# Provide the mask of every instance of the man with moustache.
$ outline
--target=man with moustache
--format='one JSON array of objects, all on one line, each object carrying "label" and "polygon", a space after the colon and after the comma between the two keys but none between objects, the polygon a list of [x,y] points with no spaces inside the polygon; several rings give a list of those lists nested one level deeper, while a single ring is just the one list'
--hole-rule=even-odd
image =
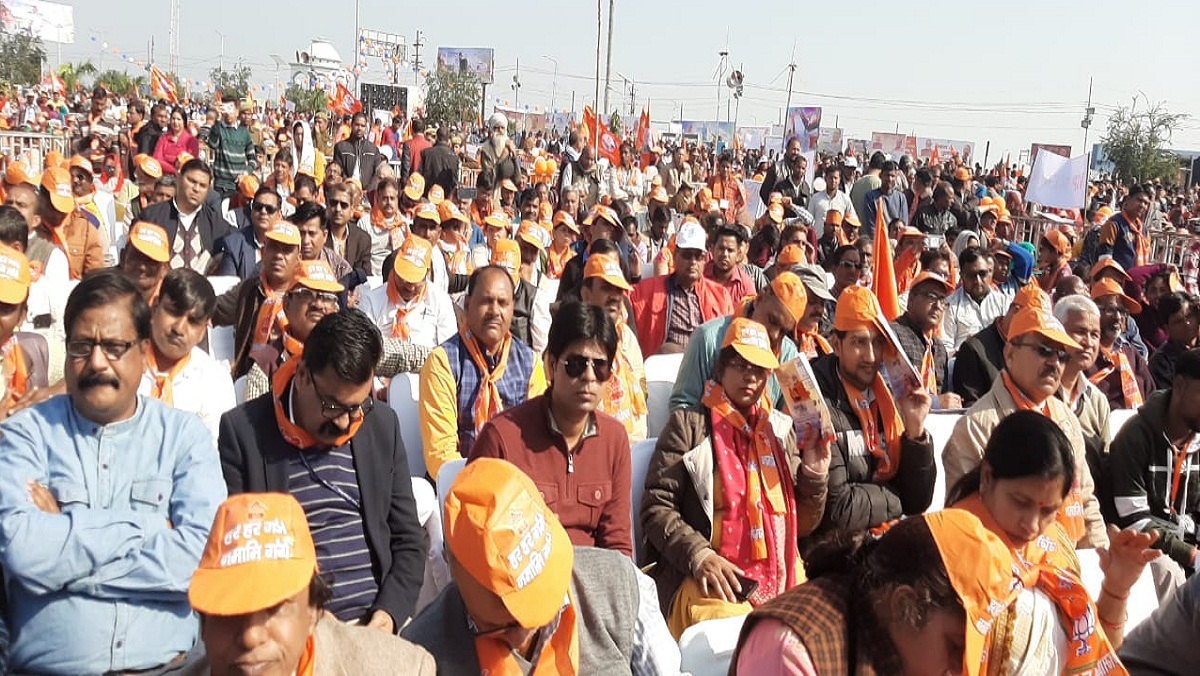
[{"label": "man with moustache", "polygon": [[350,138],[337,143],[334,148],[333,160],[341,169],[344,177],[358,179],[367,192],[374,190],[379,176],[379,168],[386,163],[386,159],[377,146],[366,137],[368,122],[366,113],[358,112],[352,118]]},{"label": "man with moustache", "polygon": [[812,190],[806,179],[808,159],[801,152],[800,138],[794,135],[788,142],[785,152],[782,158],[771,166],[764,179],[760,191],[760,196],[763,202],[769,204],[772,193],[779,193],[783,199],[784,208],[805,208]]},{"label": "man with moustache", "polygon": [[516,183],[521,174],[514,148],[507,134],[508,120],[502,113],[496,112],[489,118],[487,127],[491,134],[479,150],[480,177],[487,176],[487,185],[498,186],[506,179]]},{"label": "man with moustache", "polygon": [[908,359],[915,367],[925,389],[936,397],[939,408],[961,408],[962,402],[960,395],[948,391],[948,355],[944,343],[936,337],[937,330],[941,323],[948,296],[955,289],[945,277],[931,272],[922,272],[915,279],[909,295],[906,311],[890,325]]},{"label": "man with moustache", "polygon": [[1141,312],[1141,304],[1124,294],[1120,285],[1109,276],[1093,283],[1090,296],[1099,309],[1101,334],[1098,356],[1086,376],[1104,393],[1113,409],[1138,409],[1154,389],[1154,382],[1146,360],[1123,335],[1129,315]]},{"label": "man with moustache", "polygon": [[347,309],[324,317],[311,331],[301,357],[285,361],[273,376],[271,392],[234,409],[221,419],[218,448],[229,493],[290,493],[300,503],[312,531],[320,571],[332,581],[333,597],[326,609],[341,622],[362,624],[393,635],[413,617],[423,574],[426,548],[418,519],[398,419],[389,406],[377,406],[372,396],[375,367],[384,352],[381,337],[369,318],[356,309]]},{"label": "man with moustache", "polygon": [[69,674],[192,672],[203,661],[197,621],[188,604],[187,590],[217,509],[227,493],[211,436],[198,417],[137,394],[151,340],[151,312],[135,285],[114,269],[86,276],[72,292],[65,307],[67,396],[53,397],[9,418],[0,427],[0,557],[5,575],[7,626],[13,639],[6,652],[12,673]]}]

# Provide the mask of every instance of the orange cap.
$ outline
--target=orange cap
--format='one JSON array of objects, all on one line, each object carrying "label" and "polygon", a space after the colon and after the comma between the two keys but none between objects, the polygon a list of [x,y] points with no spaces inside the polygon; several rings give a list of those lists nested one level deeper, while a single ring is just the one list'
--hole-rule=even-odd
[{"label": "orange cap", "polygon": [[966,181],[972,180],[973,176],[970,170],[965,167],[961,167],[955,171],[955,177],[957,180]]},{"label": "orange cap", "polygon": [[439,225],[441,224],[441,216],[437,205],[431,202],[421,202],[418,206],[414,216],[415,219],[420,219],[433,221]]},{"label": "orange cap", "polygon": [[411,284],[417,284],[426,279],[432,262],[433,245],[427,240],[415,235],[409,235],[399,249],[393,265],[393,270],[400,279]]},{"label": "orange cap", "polygon": [[527,220],[523,220],[520,224],[517,233],[517,237],[521,240],[541,250],[545,250],[547,236],[542,226],[533,221]]},{"label": "orange cap", "polygon": [[509,218],[502,212],[493,212],[484,218],[485,225],[505,230],[507,232],[511,224]]},{"label": "orange cap", "polygon": [[925,233],[918,229],[913,227],[904,227],[901,231],[899,237],[900,241],[907,238],[925,238]]},{"label": "orange cap", "polygon": [[1096,211],[1093,220],[1094,223],[1104,224],[1114,213],[1114,210],[1107,206],[1103,206]]},{"label": "orange cap", "polygon": [[1013,574],[1014,561],[1010,549],[971,513],[958,509],[947,509],[923,516],[933,537],[952,586],[959,598],[966,613],[963,669],[966,676],[977,676],[981,673],[987,642],[995,617],[1005,610],[1020,587],[1019,581]]},{"label": "orange cap", "polygon": [[570,585],[574,561],[574,550],[565,530],[555,515],[546,505],[533,481],[515,465],[501,459],[481,458],[468,464],[457,476],[445,500],[444,517],[446,544],[454,558],[472,579],[499,598],[513,618],[524,628],[533,629],[547,625],[559,614]]},{"label": "orange cap", "polygon": [[198,568],[193,574],[189,590],[189,599],[193,608],[201,613],[221,616],[244,615],[270,608],[307,588],[318,569],[315,548],[303,509],[293,496],[282,493],[244,493],[230,497],[219,506]]},{"label": "orange cap", "polygon": [[625,278],[617,258],[610,254],[594,254],[589,256],[585,265],[583,279],[599,278],[612,285],[628,292],[632,287]]},{"label": "orange cap", "polygon": [[661,204],[667,204],[669,201],[666,189],[660,185],[651,190],[648,199],[651,202],[655,202]]},{"label": "orange cap", "polygon": [[60,213],[69,213],[74,211],[77,207],[72,188],[69,171],[60,167],[50,167],[43,172],[41,180],[41,186],[48,194],[53,207]]},{"label": "orange cap", "polygon": [[195,157],[189,153],[185,152],[180,152],[176,160],[176,167],[177,171],[182,169],[185,164]]},{"label": "orange cap", "polygon": [[312,290],[334,293],[341,293],[346,289],[337,279],[328,263],[323,260],[301,260],[296,273],[295,284]]},{"label": "orange cap", "polygon": [[1121,285],[1111,278],[1104,278],[1092,284],[1090,296],[1094,301],[1104,297],[1114,295],[1119,296],[1129,313],[1135,315],[1140,313],[1142,308],[1140,303],[1124,293]]},{"label": "orange cap", "polygon": [[444,190],[441,185],[435,184],[429,189],[428,198],[429,202],[436,206],[441,204],[445,198]]},{"label": "orange cap", "polygon": [[841,211],[833,210],[827,210],[825,216],[825,224],[827,225],[840,226],[843,221],[843,215]]},{"label": "orange cap", "polygon": [[136,168],[151,177],[157,179],[162,177],[163,173],[163,168],[157,159],[147,154],[142,153],[135,156],[133,161]]},{"label": "orange cap", "polygon": [[610,207],[603,205],[596,205],[591,214],[593,224],[597,217],[606,221],[614,227],[620,229],[621,227],[620,220],[615,210]]},{"label": "orange cap", "polygon": [[1091,269],[1089,275],[1092,280],[1096,280],[1105,270],[1112,270],[1127,283],[1133,280],[1131,278],[1121,265],[1110,257],[1098,260]]},{"label": "orange cap", "polygon": [[510,179],[505,178],[501,182],[500,186],[502,190],[513,192],[517,192],[517,187],[515,183]]},{"label": "orange cap", "polygon": [[782,272],[771,281],[770,286],[775,295],[782,303],[793,319],[798,322],[803,316],[807,307],[807,291],[801,279],[795,274],[791,272]]},{"label": "orange cap", "polygon": [[1031,281],[1031,283],[1025,285],[1018,290],[1011,304],[1019,309],[1033,305],[1049,310],[1051,307],[1051,300],[1047,293],[1041,289],[1039,285]]},{"label": "orange cap", "polygon": [[260,182],[258,178],[251,174],[246,174],[239,178],[238,183],[238,192],[243,198],[248,200],[253,199],[260,187]]},{"label": "orange cap", "polygon": [[1011,216],[1010,212],[1003,206],[998,209],[997,214],[997,219],[998,223],[1012,224]]},{"label": "orange cap", "polygon": [[978,209],[981,214],[988,213],[993,213],[999,210],[998,209],[995,198],[986,195],[985,197],[981,198],[979,204]]},{"label": "orange cap", "polygon": [[953,293],[955,289],[954,285],[949,282],[946,278],[936,273],[926,271],[922,271],[915,277],[909,287],[910,290],[915,290],[921,284],[928,281],[932,281],[940,284],[947,294]]},{"label": "orange cap", "polygon": [[0,302],[13,305],[25,302],[27,300],[32,279],[31,267],[25,255],[18,251],[5,245],[0,244]]},{"label": "orange cap", "polygon": [[50,150],[45,156],[43,170],[54,168],[61,168],[64,161],[63,155],[58,150]]},{"label": "orange cap", "polygon": [[781,203],[773,203],[768,208],[768,215],[771,221],[777,224],[782,224],[784,217],[784,209]]},{"label": "orange cap", "polygon": [[426,185],[424,177],[420,173],[414,172],[410,174],[403,190],[404,195],[410,199],[415,201],[421,199],[424,194]]},{"label": "orange cap", "polygon": [[805,250],[802,246],[794,244],[789,244],[782,249],[776,259],[776,268],[789,268],[795,265],[807,263],[807,256]]},{"label": "orange cap", "polygon": [[1064,233],[1058,230],[1051,230],[1042,237],[1042,241],[1050,245],[1050,247],[1061,255],[1069,255],[1071,251],[1071,244],[1069,239]]},{"label": "orange cap", "polygon": [[1007,337],[1010,342],[1014,339],[1027,334],[1035,333],[1070,350],[1078,350],[1082,347],[1065,332],[1065,328],[1054,316],[1049,307],[1036,303],[1021,308],[1012,318],[1008,326]]},{"label": "orange cap", "polygon": [[713,209],[713,195],[711,189],[705,187],[700,190],[696,199],[700,211],[709,211]]},{"label": "orange cap", "polygon": [[443,200],[438,206],[440,221],[443,225],[447,224],[451,221],[458,221],[462,223],[469,223],[468,217],[450,200]]},{"label": "orange cap", "polygon": [[5,183],[11,186],[21,184],[28,184],[37,187],[40,176],[31,171],[26,161],[22,159],[9,162],[5,175]]},{"label": "orange cap", "polygon": [[844,290],[837,301],[834,322],[834,328],[839,331],[847,332],[866,329],[884,332],[881,325],[883,314],[876,297],[869,288],[854,285]]},{"label": "orange cap", "polygon": [[94,169],[91,161],[81,155],[73,155],[69,163],[69,169],[80,169],[90,175],[94,175]]},{"label": "orange cap", "polygon": [[170,259],[170,242],[165,229],[158,225],[147,221],[136,221],[129,231],[128,242],[138,251],[150,259],[159,263],[167,263]]},{"label": "orange cap", "polygon": [[491,264],[502,268],[508,271],[515,285],[519,284],[519,275],[521,260],[519,245],[515,240],[506,239],[497,241],[495,251],[493,251],[490,262]]},{"label": "orange cap", "polygon": [[765,327],[761,324],[745,317],[735,317],[726,330],[721,349],[732,347],[740,356],[753,365],[772,370],[779,367],[779,362],[771,347],[769,336]]},{"label": "orange cap", "polygon": [[265,234],[265,238],[284,244],[298,246],[301,244],[301,237],[298,229],[295,225],[288,221],[279,221],[273,225]]},{"label": "orange cap", "polygon": [[564,211],[559,211],[554,214],[552,223],[555,228],[559,226],[565,226],[577,235],[580,234],[580,229],[571,215]]}]

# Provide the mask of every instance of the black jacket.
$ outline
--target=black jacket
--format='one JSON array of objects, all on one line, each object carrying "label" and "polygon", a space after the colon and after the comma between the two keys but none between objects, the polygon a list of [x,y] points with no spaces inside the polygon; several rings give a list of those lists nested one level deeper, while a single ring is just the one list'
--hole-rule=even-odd
[{"label": "black jacket", "polygon": [[[873,476],[877,467],[877,459],[864,449],[860,423],[852,408],[838,373],[838,357],[832,353],[812,361],[811,365],[829,411],[836,434],[828,478],[828,491],[824,518],[814,535],[840,529],[855,531],[874,527],[901,516],[920,514],[930,506],[937,477],[933,441],[928,431],[917,441],[902,436],[899,470],[888,483],[874,483]],[[857,450],[851,452],[852,439]]]},{"label": "black jacket", "polygon": [[442,142],[425,149],[421,154],[420,166],[422,175],[425,177],[427,190],[436,184],[441,186],[447,198],[453,196],[458,184],[460,169],[460,162],[458,157],[451,148],[449,144]]},{"label": "black jacket", "polygon": [[[334,150],[333,161],[342,168],[344,176],[348,178],[354,175],[355,168],[358,168],[361,181],[365,191],[370,191],[375,189],[377,170],[378,166],[385,161],[385,156],[379,151],[379,147],[364,138],[356,141],[347,139],[336,144]],[[407,178],[403,176],[402,181]]]},{"label": "black jacket", "polygon": [[[347,225],[347,236],[344,255],[343,256],[353,269],[362,271],[369,276],[373,274],[381,274],[381,272],[372,270],[371,261],[371,242],[370,235],[353,223]],[[329,233],[326,239],[325,247],[334,250],[333,234]]]},{"label": "black jacket", "polygon": [[[203,248],[214,256],[222,252],[218,244],[221,239],[235,231],[233,227],[210,204],[206,203],[201,206],[193,225],[198,228]],[[180,225],[179,212],[173,199],[147,207],[141,214],[142,219],[159,225],[165,229],[172,247]]]},{"label": "black jacket", "polygon": [[952,385],[951,390],[962,397],[964,407],[969,407],[990,390],[996,378],[1004,367],[1003,349],[1006,341],[1001,337],[995,321],[963,343],[957,352],[952,377]]},{"label": "black jacket", "polygon": [[[397,631],[413,615],[424,574],[426,548],[413,497],[411,480],[396,415],[388,405],[377,405],[366,417],[350,444],[361,495],[364,531],[379,592],[369,612],[383,609],[393,617]],[[230,495],[248,492],[288,492],[288,464],[298,451],[284,440],[276,424],[272,394],[266,394],[237,407],[223,415],[220,422],[218,442],[223,472]]]}]

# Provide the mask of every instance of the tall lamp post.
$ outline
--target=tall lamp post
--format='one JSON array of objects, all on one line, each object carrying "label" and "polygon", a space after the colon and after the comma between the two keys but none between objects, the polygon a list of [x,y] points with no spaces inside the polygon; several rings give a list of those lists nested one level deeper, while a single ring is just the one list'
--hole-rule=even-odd
[{"label": "tall lamp post", "polygon": [[554,66],[554,73],[552,83],[552,90],[550,102],[550,109],[553,114],[555,107],[556,90],[558,67],[558,61],[554,58],[547,55],[542,55],[543,58],[552,62]]}]

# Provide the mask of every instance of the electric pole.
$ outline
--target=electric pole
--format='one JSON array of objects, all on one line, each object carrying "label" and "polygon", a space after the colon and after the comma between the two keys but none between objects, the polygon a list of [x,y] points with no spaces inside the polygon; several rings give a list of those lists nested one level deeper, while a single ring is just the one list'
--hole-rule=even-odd
[{"label": "electric pole", "polygon": [[614,0],[609,0],[608,28],[607,47],[607,52],[605,70],[604,107],[603,114],[608,115],[609,97],[609,89],[611,77],[611,62],[612,52],[613,24]]},{"label": "electric pole", "polygon": [[512,78],[513,82],[511,86],[514,92],[514,107],[519,108],[519,92],[521,85],[519,77],[519,57],[516,58],[516,68],[515,73]]},{"label": "electric pole", "polygon": [[415,74],[419,73],[422,66],[421,57],[421,47],[425,44],[423,38],[423,31],[417,29],[416,39],[414,43],[414,48],[413,71]]},{"label": "electric pole", "polygon": [[[1088,98],[1085,110],[1085,116],[1081,122],[1081,126],[1084,130],[1084,136],[1083,147],[1084,151],[1088,156],[1088,168],[1090,177],[1091,152],[1088,146],[1088,136],[1095,109],[1092,105],[1093,82],[1093,78],[1089,76],[1089,87]],[[1087,208],[1087,180],[1085,179],[1083,187],[1083,208]]]},{"label": "electric pole", "polygon": [[797,67],[794,61],[788,65],[789,70],[788,89],[787,102],[785,107],[783,119],[785,127],[784,126],[783,142],[781,148],[781,152],[785,152],[788,137],[786,125],[792,97],[794,76]]}]

